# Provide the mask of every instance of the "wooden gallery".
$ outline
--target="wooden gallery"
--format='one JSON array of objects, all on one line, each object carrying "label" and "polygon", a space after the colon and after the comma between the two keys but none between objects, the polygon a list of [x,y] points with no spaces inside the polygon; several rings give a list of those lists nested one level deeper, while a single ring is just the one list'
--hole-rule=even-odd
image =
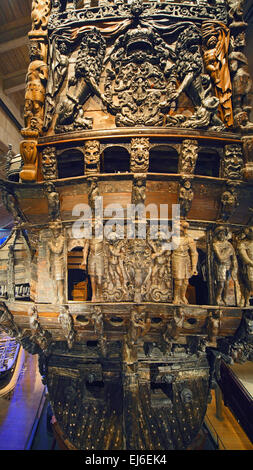
[{"label": "wooden gallery", "polygon": [[241,0],[111,0],[31,0],[31,28],[28,33],[30,61],[26,75],[24,117],[20,140],[21,169],[15,173],[12,154],[6,156],[6,171],[0,182],[3,204],[14,220],[11,233],[0,247],[0,328],[31,354],[38,356],[40,374],[47,388],[55,421],[67,447],[80,450],[187,450],[202,426],[211,391],[219,380],[221,363],[240,363],[253,360],[253,158],[252,85],[245,50],[246,25]]}]

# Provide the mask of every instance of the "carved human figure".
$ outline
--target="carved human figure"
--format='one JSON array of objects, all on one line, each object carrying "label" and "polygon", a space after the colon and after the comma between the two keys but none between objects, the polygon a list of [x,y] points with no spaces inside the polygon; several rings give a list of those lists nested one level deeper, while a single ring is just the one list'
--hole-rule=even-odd
[{"label": "carved human figure", "polygon": [[200,51],[201,38],[199,29],[195,25],[191,25],[179,34],[175,50],[176,58],[175,70],[180,83],[176,90],[172,91],[170,98],[176,105],[180,95],[184,92],[189,96],[196,110],[194,114],[188,118],[182,114],[167,116],[167,122],[166,126],[173,125],[177,125],[188,128],[205,128],[224,129],[225,126],[218,116],[217,111],[219,103],[219,99],[211,94],[211,88],[210,77],[203,73],[203,60]]},{"label": "carved human figure", "polygon": [[242,289],[244,296],[244,305],[249,307],[250,303],[250,298],[253,294],[253,226],[249,226],[244,230],[245,234],[245,238],[240,241],[238,245],[238,253],[241,266],[241,275]]},{"label": "carved human figure", "polygon": [[46,92],[45,113],[45,118],[44,123],[43,130],[48,130],[49,126],[51,123],[56,103],[56,96],[60,89],[63,83],[67,73],[69,62],[68,53],[69,49],[66,41],[62,38],[57,38],[52,44],[50,48],[51,54],[50,71],[48,79],[48,84]]},{"label": "carved human figure", "polygon": [[60,202],[59,195],[55,188],[54,184],[50,182],[46,182],[44,186],[45,195],[46,195],[48,202],[48,211],[50,220],[55,221],[53,220],[59,219],[60,215]]},{"label": "carved human figure", "polygon": [[225,152],[223,160],[223,176],[224,178],[233,179],[242,179],[243,175],[243,164],[244,166],[243,158],[242,149],[240,145],[238,144],[231,144],[225,146]]},{"label": "carved human figure", "polygon": [[188,304],[188,301],[186,297],[186,293],[188,285],[189,278],[197,274],[197,267],[198,255],[195,241],[188,235],[187,230],[189,226],[188,222],[184,221],[180,221],[180,236],[179,240],[178,247],[172,250],[172,273],[174,284],[174,293],[173,304]]},{"label": "carved human figure", "polygon": [[218,335],[220,330],[222,313],[221,310],[217,310],[213,312],[209,312],[209,314],[206,320],[206,330],[208,337],[208,341],[213,342]]},{"label": "carved human figure", "polygon": [[44,180],[49,180],[56,179],[58,178],[57,163],[56,152],[56,148],[54,147],[48,146],[43,149],[42,154],[41,160],[42,170]]},{"label": "carved human figure", "polygon": [[146,195],[146,175],[136,174],[133,182],[132,197],[132,203],[136,205],[145,203]]},{"label": "carved human figure", "polygon": [[122,251],[123,247],[122,240],[119,239],[115,231],[116,230],[112,230],[111,234],[109,234],[108,239],[108,252],[109,256],[108,263],[108,272],[110,280],[112,286],[121,288],[125,293],[126,287],[125,283],[126,275],[123,264],[122,255]]},{"label": "carved human figure", "polygon": [[179,190],[179,194],[178,199],[180,206],[181,217],[186,217],[191,208],[192,203],[194,195],[194,193],[192,187],[191,180],[189,179],[182,179],[181,186],[180,184]]},{"label": "carved human figure", "polygon": [[11,162],[14,155],[14,153],[12,149],[12,144],[9,144],[8,146],[8,150],[5,156],[5,169],[6,177],[8,180],[8,175],[10,168]]},{"label": "carved human figure", "polygon": [[100,142],[97,140],[89,140],[85,142],[84,149],[85,174],[90,174],[99,172],[100,168]]},{"label": "carved human figure", "polygon": [[[151,256],[152,261],[153,261],[150,279],[151,284],[149,287],[157,286],[158,285],[162,291],[170,282],[170,279],[168,275],[170,271],[170,256],[171,252],[166,248],[166,244],[167,238],[165,232],[159,231],[157,235],[157,240],[149,240],[149,244],[151,247],[153,252]],[[145,281],[148,282],[148,279]]]},{"label": "carved human figure", "polygon": [[232,87],[228,64],[228,55],[230,34],[227,26],[219,22],[214,21],[210,22],[203,22],[202,27],[203,45],[204,51],[203,58],[206,69],[212,79],[214,86],[215,94],[218,98],[220,103],[219,109],[219,113],[222,121],[229,127],[233,125],[232,98]]},{"label": "carved human figure", "polygon": [[[221,220],[226,221],[232,216],[235,210],[239,204],[238,199],[238,189],[236,185],[231,184],[227,184],[226,188],[223,192],[221,196],[221,209],[220,207]],[[232,181],[232,183],[236,183],[234,182]]]},{"label": "carved human figure", "polygon": [[50,227],[52,235],[51,239],[48,241],[49,255],[49,262],[50,270],[49,268],[50,275],[55,284],[55,295],[56,303],[63,304],[64,302],[64,274],[65,270],[64,261],[64,252],[65,240],[62,229],[62,225],[60,221],[55,221],[50,223]]},{"label": "carved human figure", "polygon": [[185,139],[182,143],[180,151],[180,154],[179,167],[178,171],[182,173],[193,174],[195,169],[196,162],[198,157],[198,142],[197,140],[189,139]]},{"label": "carved human figure", "polygon": [[213,248],[214,260],[214,273],[216,285],[215,303],[218,305],[227,304],[227,297],[228,293],[229,283],[230,276],[232,276],[233,281],[237,281],[237,277],[238,265],[236,256],[234,248],[232,244],[228,240],[228,231],[226,227],[220,226],[215,229],[214,234]]},{"label": "carved human figure", "polygon": [[[229,64],[232,82],[233,93],[232,97],[233,103],[233,107],[236,124],[241,127],[240,119],[244,120],[243,127],[245,129],[249,128],[252,129],[253,125],[250,121],[250,114],[252,107],[252,102],[253,86],[251,77],[249,71],[248,60],[243,51],[245,46],[245,32],[241,31],[233,40],[233,46],[230,54],[229,55]],[[243,118],[241,116],[243,113]]]},{"label": "carved human figure", "polygon": [[67,340],[68,348],[71,349],[73,345],[75,339],[74,322],[73,318],[69,310],[69,307],[64,305],[60,307],[60,313],[58,317],[58,322],[60,323],[63,330],[66,338]]},{"label": "carved human figure", "polygon": [[[93,302],[102,300],[102,280],[104,273],[104,244],[103,239],[100,235],[97,239],[96,237],[98,232],[99,235],[102,229],[103,225],[102,221],[96,219],[94,224],[93,231],[93,235],[91,239],[85,240],[83,252],[83,261],[81,265],[81,269],[87,270],[90,277],[92,293],[92,297],[91,301]],[[88,269],[86,268],[88,263]]]},{"label": "carved human figure", "polygon": [[162,333],[162,337],[169,350],[171,349],[173,340],[177,340],[180,334],[184,321],[184,314],[183,310],[180,308],[174,312],[173,318],[170,318],[167,323],[164,332]]},{"label": "carved human figure", "polygon": [[148,170],[149,164],[149,140],[150,139],[142,137],[144,138],[132,138],[131,142],[130,157],[130,168],[132,172],[136,173],[141,172],[145,172]]},{"label": "carved human figure", "polygon": [[48,76],[48,67],[43,58],[43,54],[39,42],[34,40],[30,42],[30,63],[27,74],[26,79],[25,101],[24,114],[25,125],[27,129],[31,129],[31,119],[36,118],[38,132],[40,132],[43,125],[45,96],[46,92],[46,87]]},{"label": "carved human figure", "polygon": [[90,178],[89,179],[88,199],[90,208],[94,211],[96,202],[96,200],[99,196],[99,190],[96,177],[92,177]]}]

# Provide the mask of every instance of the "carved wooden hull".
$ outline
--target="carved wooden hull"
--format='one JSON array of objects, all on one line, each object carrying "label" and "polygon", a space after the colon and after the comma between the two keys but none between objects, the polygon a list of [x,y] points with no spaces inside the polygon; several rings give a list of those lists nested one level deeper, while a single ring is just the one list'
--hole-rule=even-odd
[{"label": "carved wooden hull", "polygon": [[[218,379],[220,356],[228,360],[252,360],[252,268],[246,259],[253,258],[253,235],[251,207],[253,190],[252,173],[253,124],[249,120],[251,83],[240,41],[245,27],[241,13],[226,1],[208,2],[140,2],[87,5],[78,10],[75,2],[41,0],[32,4],[31,59],[26,85],[25,126],[22,130],[21,155],[24,163],[19,182],[1,181],[4,205],[14,218],[15,224],[10,240],[21,238],[26,261],[23,270],[29,277],[30,298],[18,301],[16,285],[21,273],[17,243],[8,242],[0,251],[1,282],[7,286],[0,309],[0,326],[19,341],[30,353],[39,355],[40,370],[48,390],[54,414],[64,440],[72,449],[187,449],[203,423],[210,389]],[[164,248],[164,229],[172,228],[174,203],[180,206],[180,243],[176,249]],[[121,209],[114,218],[121,226],[101,241],[94,231],[101,226],[105,229],[113,216],[112,205]],[[76,238],[78,219],[80,227],[90,223],[93,237],[85,233]],[[128,236],[139,228],[145,229],[144,237]],[[128,216],[131,205],[140,206],[140,213]],[[239,87],[241,77],[247,84],[243,90]],[[233,47],[230,55],[229,43],[231,35]]]}]

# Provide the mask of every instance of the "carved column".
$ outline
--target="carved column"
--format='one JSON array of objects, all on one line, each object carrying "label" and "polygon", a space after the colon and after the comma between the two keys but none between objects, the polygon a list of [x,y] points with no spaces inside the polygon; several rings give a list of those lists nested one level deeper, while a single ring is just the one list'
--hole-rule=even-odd
[{"label": "carved column", "polygon": [[193,174],[194,172],[198,156],[198,142],[197,140],[189,139],[184,139],[181,145],[178,168],[178,172],[180,173],[189,174]]},{"label": "carved column", "polygon": [[31,14],[32,26],[31,30],[28,34],[30,42],[30,63],[26,78],[24,117],[25,127],[21,130],[21,134],[24,139],[20,145],[20,151],[24,165],[20,175],[21,181],[35,182],[37,178],[38,157],[37,148],[37,141],[43,126],[44,112],[44,106],[48,74],[47,57],[48,48],[47,41],[47,27],[50,10],[50,0],[33,0],[32,5],[32,10]]}]

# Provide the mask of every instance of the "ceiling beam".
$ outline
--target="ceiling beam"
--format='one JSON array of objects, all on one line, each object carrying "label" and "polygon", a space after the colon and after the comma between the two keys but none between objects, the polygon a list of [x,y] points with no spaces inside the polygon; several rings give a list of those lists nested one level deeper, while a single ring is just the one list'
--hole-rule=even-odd
[{"label": "ceiling beam", "polygon": [[0,43],[4,43],[23,36],[27,36],[27,33],[30,31],[31,27],[31,20],[30,16],[26,16],[28,17],[21,17],[12,22],[6,23],[5,24],[0,26]]},{"label": "ceiling beam", "polygon": [[21,69],[23,70],[18,70],[2,77],[3,79],[3,90],[6,95],[9,95],[18,91],[21,91],[25,89],[25,83],[27,71],[27,69]]},{"label": "ceiling beam", "polygon": [[5,42],[0,43],[0,54],[11,51],[11,50],[16,49],[23,46],[28,45],[29,43],[27,36],[23,35],[21,36],[16,38]]}]

